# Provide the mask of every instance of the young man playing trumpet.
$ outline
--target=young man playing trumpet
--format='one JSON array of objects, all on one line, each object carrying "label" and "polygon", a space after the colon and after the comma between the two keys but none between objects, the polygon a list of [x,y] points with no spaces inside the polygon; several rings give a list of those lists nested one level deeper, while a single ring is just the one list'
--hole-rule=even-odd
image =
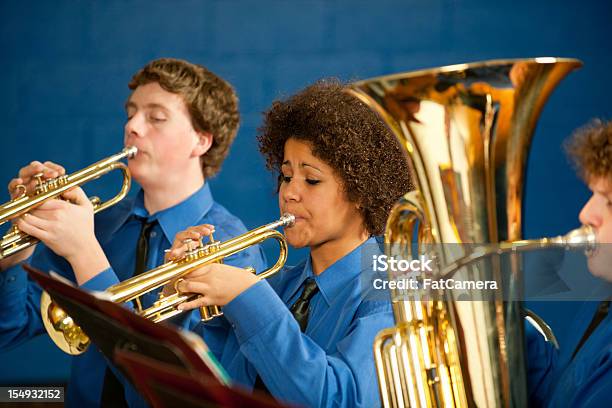
[{"label": "young man playing trumpet", "polygon": [[[237,132],[239,120],[236,96],[231,86],[204,67],[176,59],[160,59],[151,62],[134,75],[128,86],[132,91],[126,104],[125,145],[138,147],[138,154],[127,162],[132,175],[142,188],[134,199],[125,200],[94,217],[91,203],[79,187],[62,195],[65,200],[50,200],[28,214],[15,221],[20,230],[41,240],[44,244],[4,259],[1,264],[5,278],[0,286],[0,346],[7,347],[20,343],[44,331],[39,310],[41,289],[29,279],[18,263],[28,259],[33,266],[45,271],[52,270],[74,281],[84,289],[103,290],[112,285],[163,263],[165,249],[169,248],[176,233],[190,226],[204,223],[216,225],[216,239],[225,240],[247,231],[242,223],[214,200],[206,180],[217,173]],[[143,402],[131,386],[118,380],[107,366],[105,359],[93,346],[85,354],[73,359],[67,401],[70,406],[132,406]],[[13,195],[18,185],[34,186],[33,175],[42,172],[45,178],[55,177],[64,173],[63,167],[50,162],[34,162],[20,170],[18,177],[10,182],[9,189]],[[227,259],[228,263],[243,267],[252,266],[259,270],[264,268],[262,253],[257,246]],[[190,329],[199,323],[199,316],[193,314],[183,323]],[[156,292],[143,296],[143,306],[148,307],[156,298]]]},{"label": "young man playing trumpet", "polygon": [[[531,405],[551,407],[593,407],[608,406],[612,387],[612,313],[608,312],[610,305],[610,298],[599,302],[585,302],[572,324],[572,334],[559,350],[546,343],[531,325],[526,325],[528,348],[528,373]],[[592,192],[591,197],[580,212],[579,218],[582,224],[589,225],[594,229],[598,245],[596,249],[588,253],[588,268],[593,275],[612,283],[612,122],[596,121],[577,131],[568,141],[566,147],[580,174]]]}]

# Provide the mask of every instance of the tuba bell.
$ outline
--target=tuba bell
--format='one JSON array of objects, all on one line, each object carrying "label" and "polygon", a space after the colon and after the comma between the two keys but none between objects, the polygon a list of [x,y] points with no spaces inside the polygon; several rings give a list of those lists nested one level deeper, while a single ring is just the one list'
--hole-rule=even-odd
[{"label": "tuba bell", "polygon": [[[252,230],[224,242],[216,241],[212,237],[206,246],[200,241],[192,245],[188,243],[188,251],[179,259],[172,260],[158,267],[128,279],[110,287],[99,295],[112,302],[121,303],[135,301],[135,313],[156,323],[161,322],[181,313],[177,308],[181,303],[193,300],[200,295],[176,292],[166,297],[160,292],[158,299],[151,307],[144,309],[140,301],[141,296],[164,285],[176,282],[196,269],[212,263],[222,263],[224,259],[269,239],[275,239],[279,245],[279,256],[275,264],[257,275],[259,279],[264,279],[278,272],[285,264],[287,257],[287,243],[285,238],[277,229],[281,227],[291,227],[295,221],[294,215],[285,213],[279,220]],[[56,345],[65,352],[72,355],[82,354],[89,346],[90,340],[80,327],[58,306],[54,303],[47,292],[43,292],[41,300],[41,314],[45,328]],[[201,321],[207,321],[223,314],[219,306],[205,306],[200,308]],[[254,268],[247,268],[254,272]]]},{"label": "tuba bell", "polygon": [[[125,158],[131,158],[137,154],[137,148],[133,146],[128,146],[118,153],[102,160],[74,173],[44,180],[41,173],[34,176],[38,180],[34,192],[28,193],[25,185],[19,185],[15,188],[20,192],[17,196],[0,207],[0,225],[30,212],[48,200],[58,198],[65,192],[75,187],[96,179],[116,169],[120,170],[123,175],[122,185],[117,195],[102,203],[98,197],[90,197],[95,213],[99,212],[115,204],[124,198],[130,189],[131,179],[128,167],[119,161]],[[13,225],[0,241],[0,260],[36,244],[38,239],[24,233]]]},{"label": "tuba bell", "polygon": [[[468,273],[477,279],[498,278],[501,265],[490,261],[491,268],[468,267],[470,254],[463,245],[446,246],[446,244],[497,243],[497,248],[481,252],[483,256],[496,252],[503,241],[509,246],[521,237],[523,188],[528,151],[537,120],[547,99],[556,85],[571,71],[583,65],[576,59],[536,58],[520,60],[500,60],[458,65],[375,78],[354,83],[351,92],[378,114],[394,133],[406,151],[417,189],[404,196],[392,211],[387,223],[385,241],[404,258],[413,257],[413,237],[417,240],[416,251],[422,252],[436,244],[436,264],[443,266],[438,273]],[[519,301],[504,299],[500,289],[491,300],[460,301],[452,291],[430,297],[414,297],[403,290],[391,290],[391,296],[396,326],[380,332],[373,344],[382,405],[386,407],[466,407],[521,407],[527,405],[527,395],[522,312]],[[520,272],[517,262],[510,262],[511,272],[503,286],[512,293],[520,290]],[[561,244],[579,236],[579,242],[589,242],[594,236],[586,229],[582,229],[556,241]],[[525,249],[547,244],[543,241],[523,242]]]}]

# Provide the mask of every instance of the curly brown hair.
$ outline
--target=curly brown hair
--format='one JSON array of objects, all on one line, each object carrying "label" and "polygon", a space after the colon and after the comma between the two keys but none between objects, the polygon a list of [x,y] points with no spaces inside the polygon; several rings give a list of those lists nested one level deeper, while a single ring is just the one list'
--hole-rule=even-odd
[{"label": "curly brown hair", "polygon": [[586,125],[576,130],[566,142],[564,146],[567,153],[580,175],[587,184],[594,178],[604,178],[612,182],[612,121],[606,122],[596,119]]},{"label": "curly brown hair", "polygon": [[382,234],[391,208],[401,196],[412,189],[408,164],[403,150],[389,129],[375,113],[347,91],[347,87],[334,78],[317,82],[285,100],[275,101],[264,115],[264,122],[258,134],[259,148],[265,157],[268,169],[279,172],[283,161],[285,143],[290,137],[310,143],[313,155],[330,165],[335,171],[340,180],[349,201],[358,204],[368,232],[374,235]]},{"label": "curly brown hair", "polygon": [[135,90],[139,86],[154,82],[158,83],[163,89],[169,92],[181,95],[185,102],[191,117],[192,125],[197,131],[213,134],[213,144],[207,153],[201,157],[202,172],[205,178],[213,176],[218,172],[238,131],[239,122],[238,99],[232,86],[228,83],[201,65],[193,64],[183,60],[168,58],[162,58],[150,62],[135,74],[128,85],[131,90]]}]

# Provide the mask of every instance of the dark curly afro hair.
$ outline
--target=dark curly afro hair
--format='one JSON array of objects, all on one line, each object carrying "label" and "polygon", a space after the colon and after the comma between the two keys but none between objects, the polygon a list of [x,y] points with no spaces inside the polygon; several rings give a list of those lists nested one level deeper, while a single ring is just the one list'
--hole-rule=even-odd
[{"label": "dark curly afro hair", "polygon": [[576,130],[564,145],[566,151],[583,180],[588,183],[594,178],[603,178],[608,179],[612,184],[612,121],[605,122],[600,120],[594,120],[585,126]]},{"label": "dark curly afro hair", "polygon": [[359,205],[366,227],[370,234],[379,235],[383,233],[388,215],[393,205],[400,197],[413,188],[406,156],[393,134],[375,113],[347,91],[346,87],[337,80],[330,79],[317,82],[285,100],[275,101],[269,110],[265,112],[263,125],[259,130],[258,140],[260,150],[265,157],[269,169],[280,173],[286,141],[291,138],[307,142],[311,145],[313,155],[330,165],[335,171],[340,180],[349,200]]}]

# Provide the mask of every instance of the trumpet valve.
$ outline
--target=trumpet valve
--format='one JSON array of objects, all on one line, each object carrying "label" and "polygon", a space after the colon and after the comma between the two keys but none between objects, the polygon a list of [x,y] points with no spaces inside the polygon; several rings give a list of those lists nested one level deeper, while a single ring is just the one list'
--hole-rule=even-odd
[{"label": "trumpet valve", "polygon": [[210,234],[208,243],[205,246],[202,242],[202,238],[199,239],[198,256],[200,257],[208,255],[214,253],[219,249],[220,241],[215,241],[212,234]]},{"label": "trumpet valve", "polygon": [[203,255],[207,255],[212,254],[218,251],[220,247],[220,241],[212,241],[207,244],[201,248]]},{"label": "trumpet valve", "polygon": [[187,249],[183,256],[182,260],[187,261],[185,262],[190,262],[199,258],[200,256],[200,251],[202,248],[202,244],[201,239],[196,240],[189,238],[182,241],[186,245]]},{"label": "trumpet valve", "polygon": [[205,322],[211,320],[216,317],[217,317],[223,314],[222,313],[219,306],[202,306],[199,308],[201,317],[201,321]]},{"label": "trumpet valve", "polygon": [[39,173],[33,175],[33,176],[36,180],[36,193],[39,194],[44,193],[48,191],[48,187],[47,184],[43,178],[44,174],[45,173],[41,172]]},{"label": "trumpet valve", "polygon": [[16,224],[12,224],[9,230],[5,236],[4,235],[3,239],[8,239],[12,238],[16,236],[20,236],[22,234]]},{"label": "trumpet valve", "polygon": [[68,178],[66,175],[63,175],[46,181],[52,183],[53,187],[56,188],[60,187],[64,185],[68,184]]},{"label": "trumpet valve", "polygon": [[59,176],[54,178],[43,179],[44,173],[40,172],[33,176],[36,180],[36,194],[40,194],[52,191],[68,183],[68,179],[66,175]]}]

